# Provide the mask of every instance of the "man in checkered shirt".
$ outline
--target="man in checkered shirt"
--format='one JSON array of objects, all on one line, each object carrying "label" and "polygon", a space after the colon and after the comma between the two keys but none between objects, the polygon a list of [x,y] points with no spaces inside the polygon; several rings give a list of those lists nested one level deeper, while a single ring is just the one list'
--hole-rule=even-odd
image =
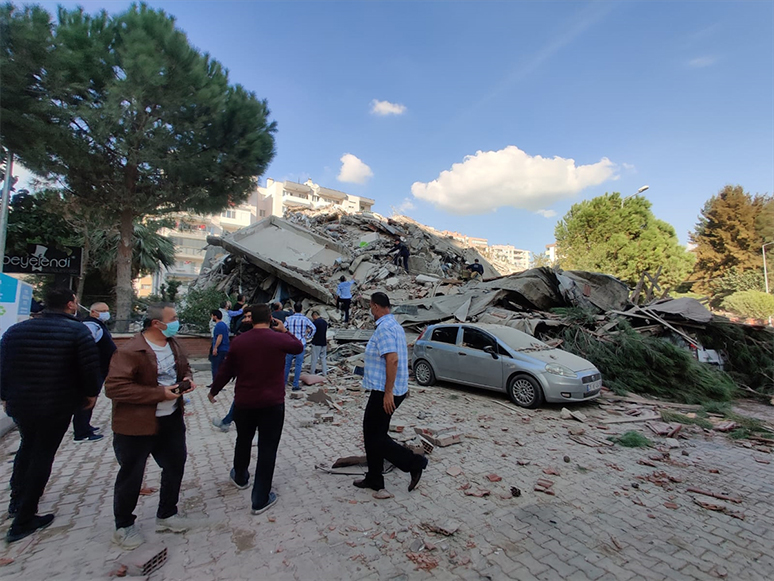
[{"label": "man in checkered shirt", "polygon": [[[310,319],[301,314],[302,308],[301,302],[294,304],[294,314],[286,318],[284,324],[286,329],[300,341],[305,349],[307,340],[314,335],[316,328]],[[301,388],[299,383],[304,357],[304,351],[296,355],[286,354],[285,373],[285,383],[287,383],[291,367],[294,363],[294,370],[293,391],[299,391]]]},{"label": "man in checkered shirt", "polygon": [[384,489],[383,466],[385,459],[404,472],[411,473],[411,480],[407,490],[412,491],[417,485],[428,462],[426,458],[393,441],[388,434],[391,417],[408,394],[408,362],[405,332],[392,315],[390,302],[386,293],[376,292],[370,297],[370,308],[376,322],[376,330],[366,346],[363,386],[370,393],[363,420],[363,429],[368,468],[365,478],[353,482],[357,488]]}]

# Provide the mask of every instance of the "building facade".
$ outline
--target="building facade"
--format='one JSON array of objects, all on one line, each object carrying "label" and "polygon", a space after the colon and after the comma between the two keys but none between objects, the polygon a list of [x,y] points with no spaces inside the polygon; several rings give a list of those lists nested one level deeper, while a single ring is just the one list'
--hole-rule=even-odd
[{"label": "building facade", "polygon": [[330,206],[339,207],[348,212],[370,212],[375,201],[371,199],[346,193],[321,186],[315,183],[310,179],[303,184],[286,180],[282,182],[267,178],[265,187],[259,187],[256,208],[258,219],[273,215],[281,218],[287,210],[307,208],[314,209]]}]

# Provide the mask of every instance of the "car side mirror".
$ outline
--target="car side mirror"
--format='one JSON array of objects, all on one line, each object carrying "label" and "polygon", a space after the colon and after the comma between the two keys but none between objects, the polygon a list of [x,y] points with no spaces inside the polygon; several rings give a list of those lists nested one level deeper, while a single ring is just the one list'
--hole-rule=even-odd
[{"label": "car side mirror", "polygon": [[484,352],[489,353],[493,358],[494,359],[498,359],[499,357],[494,348],[495,347],[489,346],[484,347]]}]

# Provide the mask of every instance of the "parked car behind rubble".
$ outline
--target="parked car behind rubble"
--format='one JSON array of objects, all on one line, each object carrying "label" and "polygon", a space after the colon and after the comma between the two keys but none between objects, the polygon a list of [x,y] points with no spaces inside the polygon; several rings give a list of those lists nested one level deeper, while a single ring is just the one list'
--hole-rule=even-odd
[{"label": "parked car behind rubble", "polygon": [[587,401],[598,397],[602,386],[601,374],[595,366],[583,358],[550,346],[527,334],[507,326],[488,324],[439,324],[428,326],[417,340],[413,348],[412,365],[417,382],[424,386],[433,384],[437,379],[505,392],[515,404],[528,408],[538,407],[544,402],[574,402]]}]

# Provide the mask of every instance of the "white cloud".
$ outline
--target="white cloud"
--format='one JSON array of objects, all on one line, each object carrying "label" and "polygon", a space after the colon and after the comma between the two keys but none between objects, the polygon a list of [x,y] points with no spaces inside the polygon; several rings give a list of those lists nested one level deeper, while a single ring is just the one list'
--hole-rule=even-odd
[{"label": "white cloud", "polygon": [[708,56],[703,57],[695,58],[687,62],[689,67],[694,68],[702,68],[710,66],[716,63],[717,59],[714,57]]},{"label": "white cloud", "polygon": [[405,198],[400,205],[392,208],[394,214],[402,215],[411,210],[417,208],[410,198]]},{"label": "white cloud", "polygon": [[626,163],[625,162],[621,164],[622,168],[627,171],[636,171],[636,167],[632,164]]},{"label": "white cloud", "polygon": [[413,195],[451,213],[465,215],[485,213],[506,206],[536,211],[557,201],[571,198],[584,189],[617,178],[615,174],[617,166],[605,157],[595,164],[575,166],[575,160],[558,157],[550,158],[529,155],[515,146],[508,146],[498,151],[478,152],[474,155],[465,157],[462,163],[453,164],[451,170],[445,170],[434,180],[427,183],[415,182],[411,189]]},{"label": "white cloud", "polygon": [[403,104],[392,103],[388,101],[381,101],[374,99],[371,103],[371,113],[379,116],[396,115],[402,115],[406,110],[406,106],[402,105]]},{"label": "white cloud", "polygon": [[373,175],[371,168],[356,156],[347,152],[340,159],[342,165],[339,173],[337,177],[338,181],[351,183],[362,184],[366,183]]},{"label": "white cloud", "polygon": [[546,218],[550,218],[556,216],[557,212],[553,210],[540,209],[535,212],[535,213],[540,215]]}]

